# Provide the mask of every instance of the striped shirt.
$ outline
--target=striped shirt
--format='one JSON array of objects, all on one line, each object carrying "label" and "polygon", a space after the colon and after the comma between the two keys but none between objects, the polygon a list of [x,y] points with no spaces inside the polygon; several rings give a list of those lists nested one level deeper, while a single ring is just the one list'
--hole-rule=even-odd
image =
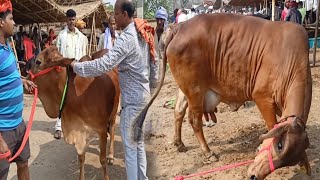
[{"label": "striped shirt", "polygon": [[22,81],[19,72],[18,72],[14,54],[10,45],[4,46],[0,43],[0,131],[5,131],[14,129],[22,122],[23,100],[23,90]]},{"label": "striped shirt", "polygon": [[118,66],[119,77],[121,93],[121,100],[122,106],[129,105],[134,105],[148,102],[150,98],[150,87],[154,87],[157,81],[158,75],[158,70],[157,61],[154,65],[150,59],[150,53],[148,45],[143,38],[139,36],[137,31],[133,22],[132,21],[124,30],[117,39],[113,48],[109,52],[109,53],[100,58],[90,61],[75,63],[74,68],[75,73],[83,77],[90,77],[99,76],[108,71],[109,71]]}]

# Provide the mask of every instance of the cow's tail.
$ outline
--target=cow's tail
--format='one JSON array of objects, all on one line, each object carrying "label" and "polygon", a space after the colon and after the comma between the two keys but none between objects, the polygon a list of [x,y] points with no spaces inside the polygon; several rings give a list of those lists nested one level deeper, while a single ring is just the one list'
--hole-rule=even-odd
[{"label": "cow's tail", "polygon": [[176,27],[173,27],[173,30],[171,30],[167,38],[166,39],[163,54],[162,70],[161,73],[160,83],[156,89],[156,90],[151,99],[138,116],[135,120],[135,122],[133,126],[134,137],[134,141],[136,141],[136,142],[141,139],[143,132],[142,134],[142,129],[145,118],[149,108],[151,106],[155,99],[158,95],[163,85],[163,84],[165,77],[166,68],[167,60],[167,56],[166,54],[167,48],[170,43],[174,37],[174,36],[176,33]]}]

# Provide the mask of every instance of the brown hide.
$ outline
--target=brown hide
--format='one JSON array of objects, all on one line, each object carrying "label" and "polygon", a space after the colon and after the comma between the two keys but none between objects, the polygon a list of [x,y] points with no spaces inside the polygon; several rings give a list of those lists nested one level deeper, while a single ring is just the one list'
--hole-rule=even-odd
[{"label": "brown hide", "polygon": [[[71,68],[67,72],[66,68],[61,68],[60,72],[55,70],[38,77],[33,81],[37,84],[39,91],[39,97],[43,105],[45,110],[49,117],[53,118],[57,117],[65,83],[68,72],[69,78],[68,89],[62,114],[62,130],[66,141],[71,144],[75,144],[75,146],[79,155],[80,171],[80,179],[84,178],[83,166],[85,150],[88,144],[88,140],[94,133],[99,135],[101,155],[100,156],[100,161],[102,165],[105,177],[107,180],[106,167],[106,150],[107,136],[108,128],[111,137],[109,154],[109,158],[113,159],[114,127],[120,92],[118,78],[116,69],[98,77],[92,78],[83,78],[76,75]],[[50,47],[41,52],[38,56],[36,65],[32,68],[32,72],[36,73],[49,67],[55,65],[59,61],[63,59],[56,47]],[[101,56],[108,51],[103,50],[94,54],[95,58]],[[91,60],[90,56],[86,56],[80,61]]]},{"label": "brown hide", "polygon": [[[216,104],[223,102],[229,105],[232,110],[236,110],[246,101],[255,101],[269,130],[277,123],[276,115],[283,117],[294,116],[301,117],[301,124],[305,124],[297,131],[283,131],[281,136],[275,138],[285,139],[283,147],[289,151],[278,153],[273,153],[273,160],[277,159],[276,168],[292,165],[299,163],[299,159],[288,159],[294,155],[299,154],[304,155],[306,147],[301,142],[307,142],[308,138],[304,128],[309,114],[312,93],[311,74],[308,60],[309,50],[306,32],[302,26],[286,22],[274,22],[255,17],[226,14],[202,14],[171,28],[165,35],[164,59],[160,85],[145,110],[146,111],[158,94],[164,81],[166,60],[168,59],[171,71],[179,87],[188,99],[189,111],[189,119],[202,150],[209,157],[215,154],[210,151],[204,137],[202,127],[202,114],[205,109],[213,109]],[[249,167],[249,177],[263,179],[271,172],[268,163],[267,152],[257,155],[255,162]],[[179,148],[184,147],[180,135],[175,134],[175,143]],[[301,161],[307,166],[308,162],[301,156]],[[268,144],[263,142],[262,147]],[[271,140],[267,138],[264,142]],[[142,124],[138,120],[137,124]]]}]

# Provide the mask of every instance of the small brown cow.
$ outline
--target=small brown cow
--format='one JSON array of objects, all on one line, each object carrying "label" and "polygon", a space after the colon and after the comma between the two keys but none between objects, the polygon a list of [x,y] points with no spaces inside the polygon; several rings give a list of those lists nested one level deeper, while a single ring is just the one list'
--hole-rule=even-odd
[{"label": "small brown cow", "polygon": [[[89,140],[94,134],[98,134],[100,143],[100,162],[102,166],[104,175],[104,179],[108,179],[107,170],[107,162],[106,151],[108,132],[109,129],[110,136],[109,163],[112,162],[114,155],[114,133],[116,114],[119,101],[120,92],[117,71],[116,69],[96,78],[83,78],[76,75],[73,70],[60,67],[60,70],[53,70],[34,79],[35,84],[39,87],[39,97],[44,107],[46,113],[50,118],[54,118],[58,117],[59,111],[59,106],[62,98],[63,92],[67,77],[69,77],[68,88],[64,105],[61,115],[62,119],[62,129],[65,141],[70,144],[74,144],[78,154],[80,169],[80,175],[79,179],[84,180],[84,165],[86,148],[89,144]],[[56,47],[52,46],[42,51],[38,56],[31,70],[32,74],[36,74],[51,67],[55,67],[60,61],[64,59]],[[102,50],[93,54],[91,59],[89,56],[84,56],[81,61],[89,60],[103,56],[108,50]]]}]

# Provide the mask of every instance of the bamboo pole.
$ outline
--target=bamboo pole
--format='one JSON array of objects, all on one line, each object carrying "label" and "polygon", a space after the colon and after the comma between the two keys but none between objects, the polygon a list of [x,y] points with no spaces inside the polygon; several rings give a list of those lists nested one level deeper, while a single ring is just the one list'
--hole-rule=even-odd
[{"label": "bamboo pole", "polygon": [[275,21],[275,0],[272,0],[272,21]]},{"label": "bamboo pole", "polygon": [[93,31],[92,32],[92,49],[90,49],[91,51],[91,53],[96,51],[96,28],[95,19],[93,19],[92,26]]},{"label": "bamboo pole", "polygon": [[92,23],[91,34],[90,39],[89,52],[89,57],[91,55],[91,51],[93,38],[93,28],[94,30],[93,26],[94,28],[95,17],[95,13],[94,11]]},{"label": "bamboo pole", "polygon": [[268,14],[267,1],[268,0],[265,0],[264,7],[265,5],[265,10],[266,16]]},{"label": "bamboo pole", "polygon": [[12,43],[12,48],[13,48],[17,63],[18,70],[21,76],[21,74],[20,67],[18,62],[18,58],[15,46],[15,43],[12,36],[11,37],[10,39]]},{"label": "bamboo pole", "polygon": [[316,24],[315,33],[314,40],[313,55],[313,66],[315,66],[316,61],[316,57],[317,41],[318,34],[319,20],[319,14],[320,0],[318,0],[318,4],[316,14]]}]

